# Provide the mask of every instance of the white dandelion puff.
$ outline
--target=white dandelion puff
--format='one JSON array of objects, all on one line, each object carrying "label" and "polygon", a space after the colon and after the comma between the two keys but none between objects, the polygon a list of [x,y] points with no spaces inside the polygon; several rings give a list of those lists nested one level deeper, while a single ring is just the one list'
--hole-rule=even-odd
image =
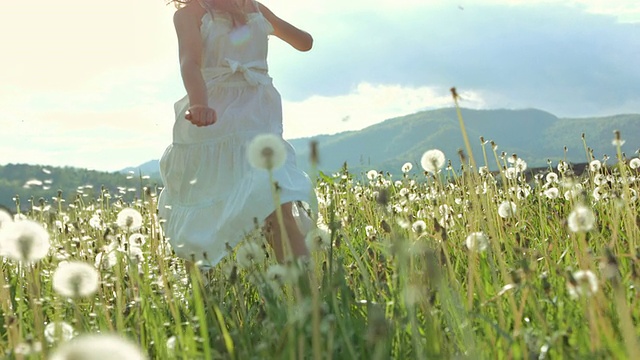
[{"label": "white dandelion puff", "polygon": [[89,264],[77,261],[63,262],[59,264],[52,277],[52,284],[54,291],[63,296],[71,298],[89,296],[95,293],[98,289],[100,281],[100,277],[96,268]]},{"label": "white dandelion puff", "polygon": [[506,168],[503,172],[506,178],[510,180],[513,180],[517,178],[517,173],[518,175],[517,169],[512,167]]},{"label": "white dandelion puff", "polygon": [[330,232],[326,229],[318,227],[311,230],[306,234],[305,239],[306,244],[309,249],[313,251],[317,251],[326,250],[330,248],[331,244],[331,236]]},{"label": "white dandelion puff", "polygon": [[419,234],[425,231],[427,227],[425,222],[422,220],[416,220],[412,225],[412,230],[417,233]]},{"label": "white dandelion puff", "polygon": [[559,192],[558,188],[554,187],[552,187],[545,190],[544,190],[543,194],[549,199],[555,199],[559,197]]},{"label": "white dandelion puff", "polygon": [[292,266],[288,266],[281,264],[273,264],[267,269],[265,277],[270,286],[276,291],[281,289],[285,285],[293,283],[297,278],[297,273]]},{"label": "white dandelion puff", "polygon": [[413,167],[413,164],[409,162],[405,162],[407,163],[403,164],[401,169],[403,173],[407,173],[411,171]]},{"label": "white dandelion puff", "polygon": [[616,147],[620,147],[624,145],[626,141],[622,139],[613,139],[612,141],[612,145]]},{"label": "white dandelion puff", "polygon": [[368,179],[372,181],[376,179],[379,175],[379,173],[375,170],[369,170],[366,175]]},{"label": "white dandelion puff", "polygon": [[116,223],[121,229],[128,231],[135,231],[141,228],[143,223],[143,219],[141,214],[138,210],[131,208],[124,208],[119,212],[117,216]]},{"label": "white dandelion puff", "polygon": [[129,340],[115,334],[89,334],[79,336],[63,344],[55,350],[49,360],[144,360],[146,357],[138,346]]},{"label": "white dandelion puff", "polygon": [[639,169],[640,167],[640,158],[634,158],[629,161],[629,167],[634,170]]},{"label": "white dandelion puff", "polygon": [[562,174],[568,171],[569,169],[569,165],[567,162],[560,160],[557,166],[558,173],[559,172]]},{"label": "white dandelion puff", "polygon": [[27,263],[31,263],[39,260],[46,256],[50,247],[49,235],[46,229],[40,224],[31,220],[23,220],[19,221],[4,223],[0,233],[0,248],[5,256],[17,261],[21,261]]},{"label": "white dandelion puff", "polygon": [[0,209],[0,229],[4,228],[3,227],[3,225],[8,224],[13,222],[13,216],[7,211],[1,208]]},{"label": "white dandelion puff", "polygon": [[488,239],[487,235],[482,232],[472,232],[466,237],[465,242],[466,245],[469,250],[477,252],[482,252],[487,250],[488,246],[489,239]]},{"label": "white dandelion puff", "polygon": [[377,232],[373,226],[372,225],[369,225],[365,226],[365,233],[368,238],[373,237]]},{"label": "white dandelion puff", "polygon": [[250,165],[256,168],[268,170],[274,170],[279,168],[284,165],[287,155],[285,144],[283,139],[274,134],[267,133],[258,135],[252,139],[247,148],[247,157]]},{"label": "white dandelion puff", "polygon": [[598,172],[600,171],[602,167],[602,163],[598,160],[592,160],[589,164],[589,168],[590,172]]},{"label": "white dandelion puff", "polygon": [[587,207],[583,205],[577,205],[568,217],[567,221],[569,228],[572,232],[586,232],[592,230],[594,226],[595,222],[595,216],[592,210]]},{"label": "white dandelion puff", "polygon": [[500,217],[505,218],[513,217],[516,213],[517,207],[515,203],[508,201],[504,201],[499,205],[498,209],[498,213]]},{"label": "white dandelion puff", "polygon": [[74,328],[69,324],[63,321],[57,322],[51,322],[46,325],[44,329],[44,337],[48,343],[54,343],[60,341],[65,342],[71,340],[76,334]]},{"label": "white dandelion puff", "polygon": [[265,257],[265,253],[261,246],[256,243],[252,242],[247,242],[239,248],[236,253],[236,260],[238,265],[243,268],[248,268],[252,266],[252,264],[262,261]]},{"label": "white dandelion puff", "polygon": [[421,165],[424,170],[434,174],[438,172],[440,168],[444,166],[446,159],[444,154],[442,151],[435,149],[426,151],[421,158]]},{"label": "white dandelion puff", "polygon": [[558,181],[558,176],[557,174],[553,172],[549,172],[545,177],[547,183],[551,184],[553,183],[557,183]]},{"label": "white dandelion puff", "polygon": [[145,244],[146,240],[146,236],[142,234],[138,233],[135,233],[130,235],[128,241],[130,245],[130,246],[134,246],[141,247]]},{"label": "white dandelion puff", "polygon": [[593,295],[597,292],[599,288],[598,281],[596,275],[592,271],[588,270],[580,270],[572,273],[572,279],[567,280],[567,288],[571,297],[575,299],[582,296],[589,297]]}]

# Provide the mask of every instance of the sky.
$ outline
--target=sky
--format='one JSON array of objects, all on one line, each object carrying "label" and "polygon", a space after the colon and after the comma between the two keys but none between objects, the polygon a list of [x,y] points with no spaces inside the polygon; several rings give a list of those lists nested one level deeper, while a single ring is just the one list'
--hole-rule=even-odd
[{"label": "sky", "polygon": [[[309,52],[298,52],[277,38],[270,38],[269,71],[283,99],[284,137],[289,139],[361,129],[384,120],[425,110],[454,106],[448,89],[457,87],[463,107],[479,109],[512,108],[538,108],[562,117],[600,116],[640,112],[640,1],[634,0],[348,0],[262,0],[276,15],[314,35],[314,48]],[[79,167],[112,172],[159,158],[170,143],[174,118],[173,103],[186,94],[179,75],[176,37],[171,18],[176,8],[162,0],[112,0],[94,3],[84,0],[34,0],[6,2],[0,12],[0,120],[0,165],[19,163]]]}]

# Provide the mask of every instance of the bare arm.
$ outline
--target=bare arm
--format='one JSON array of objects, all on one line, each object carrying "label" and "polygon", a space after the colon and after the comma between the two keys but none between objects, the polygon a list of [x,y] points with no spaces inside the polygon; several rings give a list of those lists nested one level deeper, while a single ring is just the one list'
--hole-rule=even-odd
[{"label": "bare arm", "polygon": [[310,34],[277,17],[274,13],[261,3],[258,3],[261,11],[265,18],[270,22],[274,29],[274,35],[286,42],[299,51],[309,51],[312,47],[313,43],[313,39]]},{"label": "bare arm", "polygon": [[189,99],[190,107],[186,119],[197,125],[204,126],[215,123],[215,112],[209,108],[207,89],[201,72],[202,40],[200,33],[200,19],[204,10],[193,5],[176,11],[173,18],[178,40],[180,68],[182,79]]}]

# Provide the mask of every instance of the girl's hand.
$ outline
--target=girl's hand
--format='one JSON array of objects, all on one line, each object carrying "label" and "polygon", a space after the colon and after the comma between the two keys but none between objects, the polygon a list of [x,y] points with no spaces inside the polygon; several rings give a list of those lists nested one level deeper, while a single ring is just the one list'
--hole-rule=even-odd
[{"label": "girl's hand", "polygon": [[193,105],[187,110],[185,115],[185,119],[189,121],[193,124],[199,127],[206,126],[214,124],[217,120],[217,115],[215,110],[207,106],[201,105]]}]

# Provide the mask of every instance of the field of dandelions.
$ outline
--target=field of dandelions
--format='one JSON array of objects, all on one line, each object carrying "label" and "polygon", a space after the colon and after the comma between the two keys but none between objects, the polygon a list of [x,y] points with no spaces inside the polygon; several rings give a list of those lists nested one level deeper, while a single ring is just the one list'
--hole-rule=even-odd
[{"label": "field of dandelions", "polygon": [[[202,272],[174,256],[164,236],[156,211],[157,189],[141,189],[141,198],[131,203],[104,192],[95,197],[66,202],[55,196],[21,214],[0,213],[0,249],[2,253],[0,350],[6,359],[554,359],[640,359],[640,222],[637,195],[640,190],[640,158],[623,159],[618,135],[611,149],[618,154],[605,162],[592,157],[585,143],[588,170],[578,177],[566,161],[550,162],[547,170],[532,175],[524,159],[499,152],[496,144],[484,144],[478,165],[467,151],[465,167],[453,170],[440,150],[427,150],[418,164],[406,163],[399,178],[372,170],[365,174],[350,174],[346,168],[334,174],[313,174],[319,205],[317,225],[307,236],[311,257],[279,264],[262,237],[252,236],[210,272]],[[267,168],[277,162],[269,160],[259,165]],[[258,154],[275,155],[271,148]]]}]

